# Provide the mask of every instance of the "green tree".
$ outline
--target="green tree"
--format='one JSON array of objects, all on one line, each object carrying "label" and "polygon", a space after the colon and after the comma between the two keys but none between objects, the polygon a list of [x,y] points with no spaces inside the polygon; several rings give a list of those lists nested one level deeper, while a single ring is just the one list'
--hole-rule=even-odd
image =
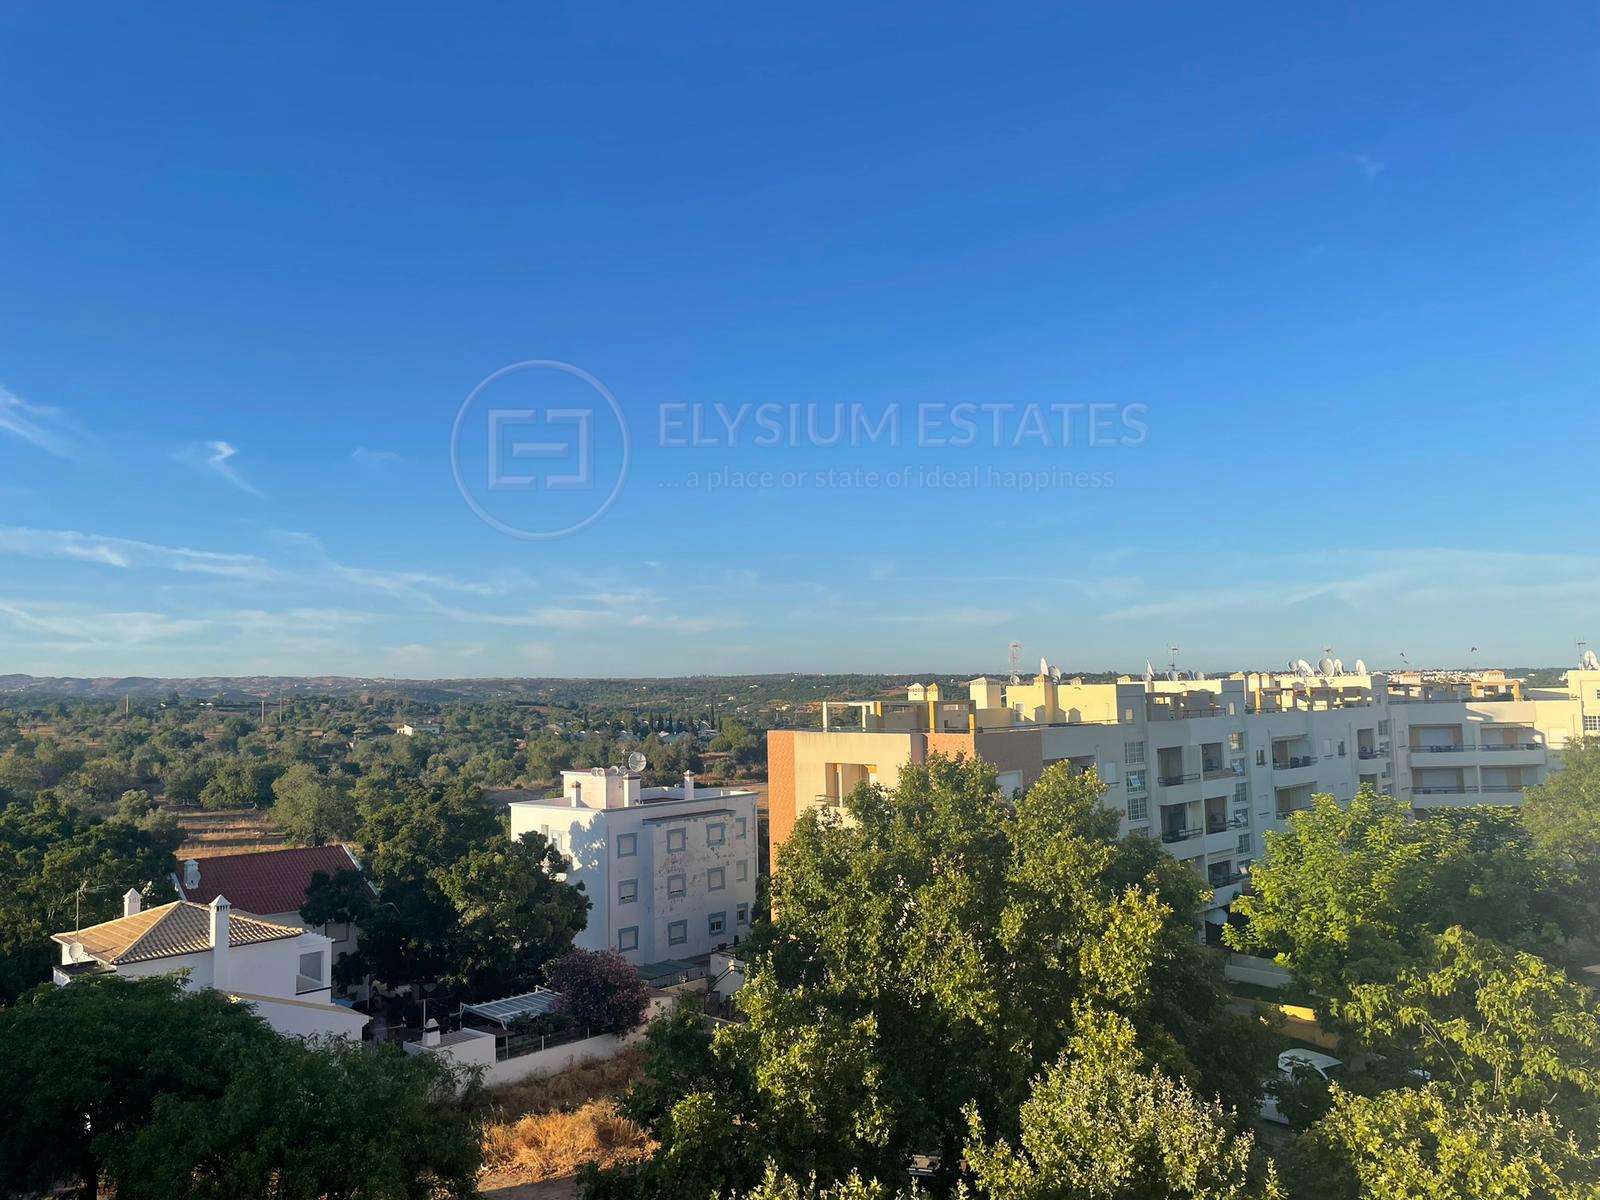
[{"label": "green tree", "polygon": [[1420,1068],[1461,1100],[1493,1110],[1548,1111],[1574,1130],[1590,1130],[1600,1139],[1600,1009],[1592,992],[1537,956],[1510,950],[1455,927],[1430,941],[1428,956],[1418,965],[1403,971],[1397,984],[1357,986],[1345,1015],[1374,1047]]},{"label": "green tree", "polygon": [[144,1124],[160,1095],[184,1094],[203,1104],[216,1102],[224,1090],[232,1061],[249,1046],[278,1047],[278,1037],[252,1011],[211,990],[184,993],[177,977],[165,976],[136,980],[111,976],[81,980],[63,988],[41,988],[12,1008],[0,1010],[0,1053],[9,1094],[26,1102],[10,1105],[6,1120],[0,1122],[0,1174],[8,1194],[45,1191],[59,1183],[78,1183],[86,1200],[95,1198],[104,1163],[124,1138]]},{"label": "green tree", "polygon": [[1251,869],[1252,890],[1235,901],[1232,912],[1244,922],[1229,925],[1224,937],[1235,949],[1274,953],[1305,987],[1338,1003],[1356,983],[1391,981],[1422,953],[1426,936],[1458,924],[1498,940],[1553,950],[1570,909],[1513,810],[1480,808],[1441,811],[1415,821],[1406,805],[1364,787],[1345,808],[1330,796],[1318,796],[1311,810],[1291,815],[1286,831],[1267,833],[1264,856]]},{"label": "green tree", "polygon": [[449,963],[440,980],[448,986],[482,997],[526,991],[543,980],[545,965],[566,952],[586,922],[589,903],[580,890],[558,878],[567,869],[565,860],[539,833],[529,833],[512,842],[502,834],[485,846],[477,847],[435,873],[441,894],[454,908],[456,929],[449,940]]},{"label": "green tree", "polygon": [[271,800],[273,793],[268,774],[262,765],[249,762],[236,757],[229,757],[221,761],[201,792],[199,798],[200,805],[209,810],[221,810],[254,807]]},{"label": "green tree", "polygon": [[1098,1200],[1240,1200],[1281,1195],[1269,1171],[1266,1181],[1252,1179],[1252,1135],[1234,1132],[1234,1117],[1215,1102],[1200,1099],[1190,1088],[1152,1069],[1138,1047],[1135,1028],[1123,1018],[1088,1011],[1079,1014],[1076,1035],[1065,1054],[1035,1084],[1020,1112],[1017,1149],[1003,1140],[988,1146],[981,1119],[972,1112],[972,1140],[965,1155],[979,1193],[991,1200],[1054,1200],[1080,1197]]},{"label": "green tree", "polygon": [[[1067,1048],[1083,1004],[1126,1021],[1152,1068],[1227,1106],[1253,1112],[1268,1058],[1258,1028],[1228,1009],[1213,965],[1196,942],[1202,891],[1194,875],[1145,837],[1119,838],[1119,815],[1103,806],[1099,779],[1054,768],[1018,802],[1000,794],[992,765],[937,757],[904,770],[897,789],[861,788],[848,799],[849,824],[830,814],[807,814],[786,844],[774,883],[774,921],[750,946],[751,970],[737,1001],[747,1021],[716,1032],[714,1082],[679,1098],[652,1127],[664,1150],[649,1170],[651,1187],[679,1196],[707,1183],[704,1173],[673,1179],[671,1162],[715,1163],[728,1189],[753,1188],[768,1158],[784,1173],[828,1185],[851,1175],[895,1185],[913,1153],[936,1152],[950,1182],[976,1112],[997,1138],[1016,1137],[1018,1114],[1035,1078]],[[712,1129],[716,1150],[680,1144],[684,1128]],[[704,1070],[693,1063],[658,1076],[690,1080]],[[648,1106],[659,1110],[670,1094],[659,1088]]]},{"label": "green tree", "polygon": [[1333,1108],[1307,1135],[1308,1155],[1291,1179],[1294,1196],[1330,1200],[1403,1197],[1407,1200],[1595,1200],[1600,1194],[1600,1155],[1582,1147],[1546,1114],[1493,1110],[1460,1101],[1438,1084],[1366,1098],[1334,1088]]},{"label": "green tree", "polygon": [[355,802],[343,787],[325,777],[311,764],[297,763],[276,780],[272,787],[274,798],[274,819],[290,841],[302,845],[321,845],[330,840],[350,837],[357,828],[357,814]]},{"label": "green tree", "polygon": [[439,1055],[406,1055],[390,1045],[375,1055],[346,1040],[313,1045],[285,1038],[269,1046],[251,1047],[229,1064],[228,1082],[216,1098],[173,1091],[156,1097],[147,1124],[119,1142],[110,1159],[120,1200],[233,1200],[241,1196],[266,1196],[278,1200],[317,1200],[358,1197],[373,1200],[428,1200],[475,1197],[482,1138],[459,1075]]},{"label": "green tree", "polygon": [[1540,854],[1552,865],[1581,906],[1589,940],[1600,940],[1600,737],[1570,741],[1562,754],[1562,770],[1550,775],[1546,782],[1527,789],[1521,812]]}]

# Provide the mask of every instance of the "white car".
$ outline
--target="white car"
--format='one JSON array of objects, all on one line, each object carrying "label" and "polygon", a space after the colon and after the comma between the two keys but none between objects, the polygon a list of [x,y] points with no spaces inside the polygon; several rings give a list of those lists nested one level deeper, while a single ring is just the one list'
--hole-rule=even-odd
[{"label": "white car", "polygon": [[1326,1081],[1334,1081],[1343,1066],[1342,1061],[1330,1055],[1315,1051],[1295,1048],[1283,1051],[1278,1056],[1279,1077],[1275,1080],[1269,1080],[1264,1087],[1264,1095],[1259,1114],[1261,1119],[1281,1124],[1289,1124],[1281,1110],[1276,1085],[1280,1081],[1292,1080],[1298,1068],[1309,1068]]}]

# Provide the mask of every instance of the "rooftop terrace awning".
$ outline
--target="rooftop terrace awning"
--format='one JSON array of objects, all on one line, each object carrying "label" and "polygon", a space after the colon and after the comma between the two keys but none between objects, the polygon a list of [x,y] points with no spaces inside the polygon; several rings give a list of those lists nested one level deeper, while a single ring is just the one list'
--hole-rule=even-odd
[{"label": "rooftop terrace awning", "polygon": [[463,1012],[471,1013],[504,1026],[519,1018],[537,1016],[554,1011],[561,994],[546,988],[540,987],[530,992],[482,1003],[463,1006]]}]

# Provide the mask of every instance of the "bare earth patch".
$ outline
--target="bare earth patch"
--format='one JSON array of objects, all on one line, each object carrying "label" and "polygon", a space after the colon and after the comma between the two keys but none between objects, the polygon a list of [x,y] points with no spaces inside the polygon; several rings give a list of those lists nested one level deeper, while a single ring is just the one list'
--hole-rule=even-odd
[{"label": "bare earth patch", "polygon": [[285,845],[285,838],[272,819],[269,811],[254,809],[207,811],[198,809],[174,809],[179,827],[184,833],[184,841],[176,853],[179,861],[276,848]]}]

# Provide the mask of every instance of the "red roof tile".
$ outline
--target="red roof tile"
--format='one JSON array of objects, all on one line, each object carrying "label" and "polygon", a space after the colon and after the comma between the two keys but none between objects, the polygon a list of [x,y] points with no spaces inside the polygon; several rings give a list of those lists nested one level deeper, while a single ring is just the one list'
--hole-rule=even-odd
[{"label": "red roof tile", "polygon": [[177,874],[181,897],[204,905],[223,894],[235,908],[254,913],[296,913],[302,905],[313,874],[319,870],[331,875],[340,870],[360,869],[349,852],[340,845],[281,849],[198,859],[200,879],[197,888],[183,888],[184,866],[181,862]]}]

